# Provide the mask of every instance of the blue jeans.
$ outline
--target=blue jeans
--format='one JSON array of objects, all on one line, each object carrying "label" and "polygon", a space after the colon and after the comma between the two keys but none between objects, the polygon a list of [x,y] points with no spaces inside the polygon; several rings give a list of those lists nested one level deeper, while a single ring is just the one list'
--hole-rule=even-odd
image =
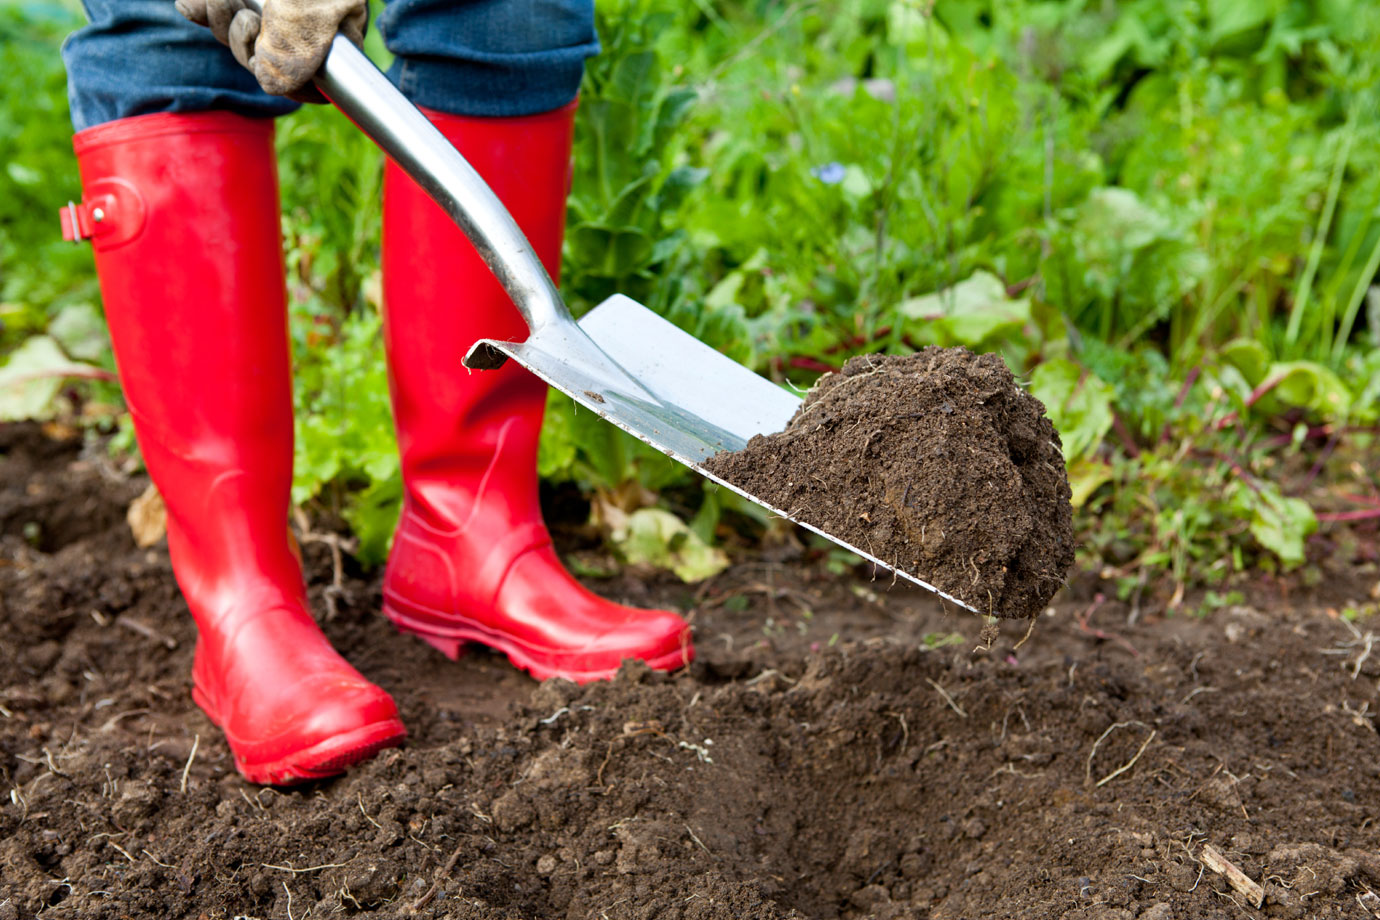
[{"label": "blue jeans", "polygon": [[[576,98],[586,59],[599,51],[593,23],[593,0],[388,0],[377,24],[395,61],[388,76],[413,103],[447,113],[470,116],[522,116],[556,109]],[[120,118],[160,112],[194,112],[220,108],[252,116],[277,116],[297,109],[296,102],[262,93],[254,79],[205,28],[188,23],[175,9],[173,0],[83,0],[90,24],[71,35],[63,46],[73,127],[80,130]]]}]

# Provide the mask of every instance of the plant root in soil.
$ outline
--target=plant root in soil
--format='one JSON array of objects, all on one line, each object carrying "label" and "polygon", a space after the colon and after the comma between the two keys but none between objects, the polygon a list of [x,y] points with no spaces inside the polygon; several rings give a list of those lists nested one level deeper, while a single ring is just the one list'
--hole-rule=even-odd
[{"label": "plant root in soil", "polygon": [[999,355],[930,346],[908,356],[855,356],[839,373],[822,376],[783,432],[753,438],[743,451],[715,455],[705,465],[710,472],[779,508],[962,600],[983,613],[1001,617],[1036,617],[1064,583],[1074,559],[1071,495],[1059,438],[1040,401],[1021,389]]}]

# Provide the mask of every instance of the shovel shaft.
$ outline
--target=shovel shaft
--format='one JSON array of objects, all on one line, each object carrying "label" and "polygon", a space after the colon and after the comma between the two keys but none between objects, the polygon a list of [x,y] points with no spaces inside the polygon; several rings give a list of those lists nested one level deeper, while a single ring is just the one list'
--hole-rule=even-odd
[{"label": "shovel shaft", "polygon": [[[343,36],[337,35],[323,67],[314,80],[318,88],[437,202],[465,234],[511,298],[532,332],[554,323],[574,324],[555,286],[532,247],[503,204],[474,169],[416,107],[401,94],[360,49]],[[245,0],[246,7],[262,12],[260,0]]]}]

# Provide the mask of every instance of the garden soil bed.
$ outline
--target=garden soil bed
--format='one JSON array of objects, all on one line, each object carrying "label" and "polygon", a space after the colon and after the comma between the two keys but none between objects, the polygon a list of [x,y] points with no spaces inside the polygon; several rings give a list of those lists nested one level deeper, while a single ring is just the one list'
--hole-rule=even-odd
[{"label": "garden soil bed", "polygon": [[[14,425],[0,432],[0,860],[0,918],[440,917],[477,918],[1167,918],[1375,917],[1380,907],[1380,744],[1374,722],[1380,661],[1367,620],[1351,626],[1335,613],[1345,598],[1364,600],[1377,579],[1373,569],[1338,573],[1310,593],[1288,593],[1268,578],[1243,586],[1247,603],[1200,618],[1162,615],[1099,599],[1096,578],[1079,577],[1018,651],[1025,622],[1005,624],[988,645],[982,620],[942,608],[921,592],[861,573],[827,574],[822,559],[748,560],[699,587],[629,572],[591,585],[612,598],[684,609],[695,625],[698,657],[691,669],[668,676],[627,665],[615,681],[579,688],[559,680],[539,685],[482,649],[451,663],[380,618],[378,578],[346,567],[336,588],[328,544],[305,542],[311,589],[321,611],[328,590],[338,611],[324,626],[346,657],[395,695],[412,734],[407,744],[336,780],[279,791],[241,782],[218,733],[190,701],[188,675],[195,636],[161,546],[136,548],[123,512],[145,483],[117,476],[101,455]],[[1260,910],[1202,862],[1208,844],[1265,887]]]}]

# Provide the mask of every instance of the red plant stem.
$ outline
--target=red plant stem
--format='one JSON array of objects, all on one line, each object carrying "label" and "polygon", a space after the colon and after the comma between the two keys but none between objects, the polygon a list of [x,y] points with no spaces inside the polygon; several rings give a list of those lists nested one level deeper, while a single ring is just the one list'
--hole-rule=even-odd
[{"label": "red plant stem", "polygon": [[1370,508],[1372,509],[1335,512],[1318,512],[1315,516],[1319,521],[1338,522],[1380,519],[1380,508]]},{"label": "red plant stem", "polygon": [[[1262,442],[1263,449],[1270,450],[1289,445],[1293,440],[1293,434],[1281,434],[1267,439]],[[1333,426],[1329,424],[1308,427],[1304,439],[1315,439],[1320,437],[1333,435],[1334,430]],[[1338,435],[1364,429],[1343,428],[1338,431]]]},{"label": "red plant stem", "polygon": [[[1285,379],[1285,375],[1281,375],[1274,378],[1266,380],[1256,387],[1245,401],[1245,407],[1250,408]],[[1238,420],[1238,414],[1234,409],[1216,423],[1216,429],[1220,430]]]},{"label": "red plant stem", "polygon": [[[1182,408],[1191,389],[1196,382],[1201,372],[1200,367],[1195,367],[1190,370],[1175,399],[1174,406],[1176,410]],[[1167,420],[1162,429],[1159,440],[1160,445],[1169,443],[1172,438],[1171,425]]]},{"label": "red plant stem", "polygon": [[787,360],[787,365],[793,368],[812,371],[822,373],[837,372],[839,367],[816,359],[802,356],[794,356]]},{"label": "red plant stem", "polygon": [[1182,407],[1191,389],[1196,382],[1201,372],[1201,367],[1194,366],[1190,371],[1185,380],[1175,401],[1174,406],[1177,410]]},{"label": "red plant stem", "polygon": [[1254,492],[1259,493],[1260,488],[1255,482],[1253,476],[1236,461],[1219,452],[1193,447],[1192,453],[1200,457],[1205,457],[1225,464]]},{"label": "red plant stem", "polygon": [[1130,457],[1138,458],[1141,452],[1135,441],[1134,437],[1125,424],[1119,414],[1112,411],[1112,427]]},{"label": "red plant stem", "polygon": [[1015,298],[1038,281],[1040,277],[1038,273],[1023,280],[1007,286],[1005,295],[1009,298]]},{"label": "red plant stem", "polygon": [[45,371],[37,371],[17,376],[6,383],[7,386],[56,377],[61,378],[74,378],[93,379],[112,382],[118,382],[118,376],[111,372],[95,367],[87,369],[73,369]]},{"label": "red plant stem", "polygon": [[1080,614],[1076,618],[1077,624],[1080,630],[1098,639],[1106,641],[1112,641],[1122,646],[1134,657],[1139,657],[1139,652],[1129,641],[1117,634],[1107,632],[1090,624],[1091,617],[1106,601],[1105,595],[1100,592],[1095,595],[1091,604]]},{"label": "red plant stem", "polygon": [[1302,484],[1298,488],[1299,492],[1306,489],[1314,482],[1323,469],[1327,461],[1335,450],[1342,438],[1342,431],[1336,431],[1331,435]]},{"label": "red plant stem", "polygon": [[871,336],[857,335],[833,344],[824,349],[824,354],[831,354],[863,346],[884,338],[890,335],[892,331],[892,326],[885,326],[875,331]]},{"label": "red plant stem", "polygon": [[[1305,439],[1315,439],[1330,435],[1335,431],[1341,436],[1356,434],[1375,434],[1380,433],[1380,426],[1345,426],[1337,428],[1330,424],[1324,424],[1307,428]],[[1262,445],[1266,450],[1286,446],[1292,442],[1293,434],[1281,434],[1262,441]]]},{"label": "red plant stem", "polygon": [[1252,391],[1251,395],[1246,400],[1245,405],[1248,409],[1284,380],[1286,375],[1281,375],[1274,378],[1264,381]]}]

